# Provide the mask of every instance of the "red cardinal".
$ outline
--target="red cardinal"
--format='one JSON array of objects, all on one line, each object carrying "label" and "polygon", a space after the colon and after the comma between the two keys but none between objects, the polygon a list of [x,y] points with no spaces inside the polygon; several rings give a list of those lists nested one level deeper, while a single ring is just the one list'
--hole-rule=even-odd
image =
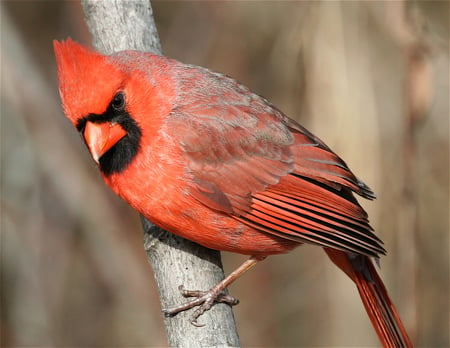
[{"label": "red cardinal", "polygon": [[[345,272],[356,284],[368,314],[383,345],[387,347],[404,347],[412,345],[371,259],[386,253],[381,241],[373,232],[365,213],[352,193],[374,200],[374,194],[325,143],[259,96],[227,76],[160,56],[136,51],[122,51],[106,57],[69,40],[54,43],[58,71],[60,93],[65,113],[83,137],[105,181],[112,190],[153,223],[173,233],[212,249],[235,252],[252,256],[246,262],[222,282],[206,292],[196,292],[199,297],[179,307],[163,310],[169,315],[199,305],[190,320],[195,324],[197,318],[217,301],[236,302],[220,293],[233,281],[252,266],[269,255],[284,253],[304,243],[321,246],[335,264]],[[184,295],[194,294],[185,290]]]}]

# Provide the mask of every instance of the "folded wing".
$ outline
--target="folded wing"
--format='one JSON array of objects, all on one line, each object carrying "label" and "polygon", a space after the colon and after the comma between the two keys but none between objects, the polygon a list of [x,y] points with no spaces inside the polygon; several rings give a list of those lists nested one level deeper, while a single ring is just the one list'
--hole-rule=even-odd
[{"label": "folded wing", "polygon": [[[184,153],[192,179],[188,193],[208,207],[227,214],[261,231],[303,243],[308,243],[373,256],[385,253],[382,243],[372,231],[365,212],[358,203],[352,191],[370,200],[376,196],[363,182],[356,178],[344,162],[319,139],[275,108],[264,99],[251,93],[236,83],[225,90],[218,91],[212,90],[203,94],[199,104],[179,105],[171,114],[168,127],[181,138],[180,145]],[[218,92],[227,94],[227,98],[218,97]],[[220,101],[227,99],[227,103]]]}]

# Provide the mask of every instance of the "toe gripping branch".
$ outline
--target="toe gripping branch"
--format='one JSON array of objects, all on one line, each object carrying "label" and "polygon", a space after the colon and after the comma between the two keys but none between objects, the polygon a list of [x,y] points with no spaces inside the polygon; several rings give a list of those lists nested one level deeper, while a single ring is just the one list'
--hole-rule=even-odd
[{"label": "toe gripping branch", "polygon": [[224,292],[227,287],[228,286],[257,263],[266,257],[252,256],[222,281],[207,291],[195,290],[186,290],[183,285],[180,285],[178,289],[183,296],[187,298],[195,298],[182,304],[167,308],[162,310],[166,317],[170,317],[174,316],[180,312],[196,307],[198,307],[191,316],[189,320],[192,325],[199,327],[205,326],[203,324],[199,324],[197,320],[201,315],[213,307],[215,303],[226,303],[231,306],[239,304],[239,300]]},{"label": "toe gripping branch", "polygon": [[180,312],[196,307],[198,307],[190,317],[189,322],[193,325],[199,327],[205,326],[203,324],[199,324],[197,320],[202,314],[212,308],[215,303],[225,303],[231,306],[239,304],[239,300],[232,296],[223,292],[218,286],[216,286],[207,291],[193,290],[186,290],[182,284],[178,288],[182,295],[187,298],[193,297],[195,298],[180,305],[179,305],[164,309],[163,312],[166,317],[170,317],[174,316]]}]

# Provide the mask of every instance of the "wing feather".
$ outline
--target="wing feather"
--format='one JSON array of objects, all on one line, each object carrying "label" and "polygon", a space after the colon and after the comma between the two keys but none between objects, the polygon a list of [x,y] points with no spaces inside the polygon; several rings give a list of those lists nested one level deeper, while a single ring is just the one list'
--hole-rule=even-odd
[{"label": "wing feather", "polygon": [[196,80],[199,86],[191,84],[195,79],[190,79],[189,93],[197,93],[202,102],[188,103],[179,102],[169,118],[168,126],[177,137],[186,160],[188,171],[187,176],[191,178],[190,194],[203,204],[215,210],[228,214],[259,231],[302,243],[309,243],[374,256],[385,253],[381,240],[373,232],[366,214],[353,195],[352,191],[366,198],[375,199],[373,192],[352,173],[344,161],[337,156],[325,143],[275,108],[264,99],[252,93],[236,82],[220,74],[209,73]]}]

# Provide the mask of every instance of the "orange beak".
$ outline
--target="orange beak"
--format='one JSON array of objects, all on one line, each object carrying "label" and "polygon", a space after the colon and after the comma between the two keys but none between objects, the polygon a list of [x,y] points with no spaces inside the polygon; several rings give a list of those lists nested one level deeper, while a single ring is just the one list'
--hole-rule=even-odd
[{"label": "orange beak", "polygon": [[102,123],[95,123],[88,121],[85,126],[83,137],[94,160],[98,165],[99,159],[120,140],[128,133],[117,123],[108,122]]}]

